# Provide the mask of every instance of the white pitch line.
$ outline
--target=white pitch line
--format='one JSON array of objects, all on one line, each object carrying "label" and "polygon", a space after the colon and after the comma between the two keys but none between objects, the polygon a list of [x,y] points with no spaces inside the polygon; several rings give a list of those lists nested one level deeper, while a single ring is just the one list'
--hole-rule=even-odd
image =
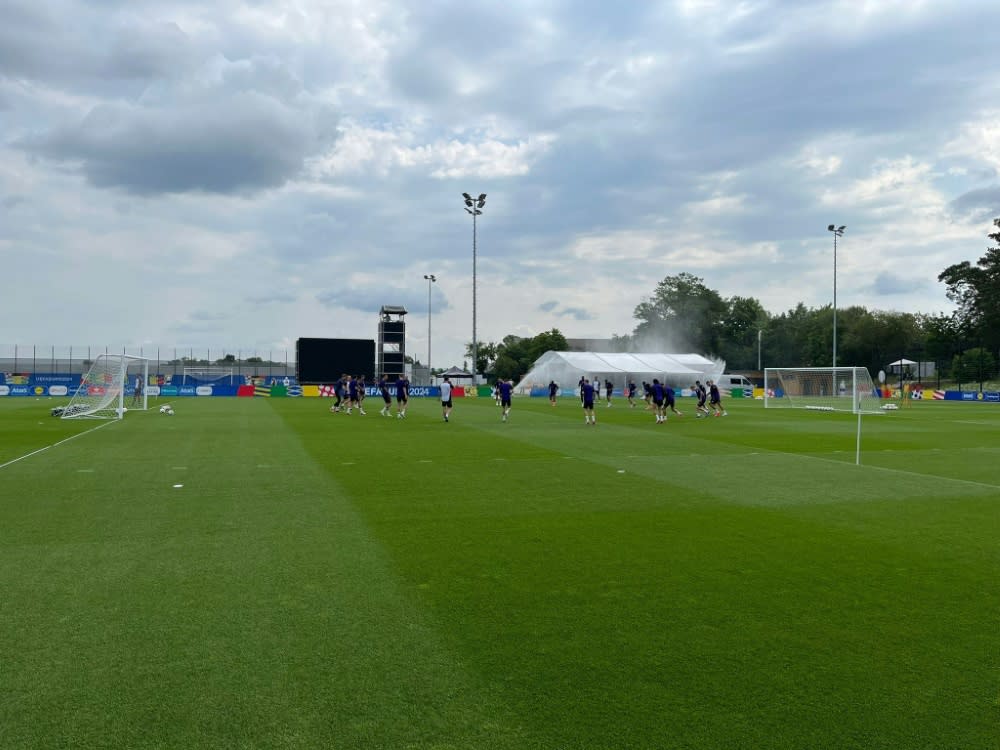
[{"label": "white pitch line", "polygon": [[113,421],[107,421],[90,429],[64,439],[53,444],[36,450],[2,464],[0,464],[0,469],[3,469],[13,464],[58,446],[83,435],[85,435],[114,423]]}]

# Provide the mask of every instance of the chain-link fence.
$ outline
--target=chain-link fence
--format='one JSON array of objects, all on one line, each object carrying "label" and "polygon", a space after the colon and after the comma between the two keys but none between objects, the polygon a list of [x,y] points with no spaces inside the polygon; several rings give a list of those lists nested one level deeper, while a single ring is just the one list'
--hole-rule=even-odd
[{"label": "chain-link fence", "polygon": [[124,354],[148,359],[150,374],[180,377],[187,371],[229,369],[235,377],[258,376],[272,378],[294,377],[296,368],[293,350],[262,350],[254,348],[241,349],[228,347],[208,348],[180,347],[162,348],[151,346],[73,345],[0,344],[0,373],[32,375],[41,373],[50,374],[81,375],[87,371],[95,358],[102,354]]}]

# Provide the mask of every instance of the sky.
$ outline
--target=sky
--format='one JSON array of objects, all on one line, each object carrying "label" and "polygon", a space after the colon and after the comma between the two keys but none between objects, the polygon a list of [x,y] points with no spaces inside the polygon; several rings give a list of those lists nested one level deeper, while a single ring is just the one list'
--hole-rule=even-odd
[{"label": "sky", "polygon": [[690,272],[724,296],[756,297],[771,313],[832,304],[835,271],[831,224],[847,226],[836,255],[837,305],[930,314],[952,310],[937,276],[946,266],[983,255],[993,218],[1000,215],[1000,69],[995,2],[895,0],[684,0],[622,4],[595,0],[438,1],[362,0],[0,0],[0,344],[206,349],[212,352],[292,352],[298,337],[375,338],[381,305],[407,308],[407,354],[427,363],[429,295],[433,367],[461,366],[473,332],[473,228],[461,193],[488,194],[477,224],[475,325],[480,343],[557,329],[570,338],[605,338],[633,331],[635,308],[666,276]]}]

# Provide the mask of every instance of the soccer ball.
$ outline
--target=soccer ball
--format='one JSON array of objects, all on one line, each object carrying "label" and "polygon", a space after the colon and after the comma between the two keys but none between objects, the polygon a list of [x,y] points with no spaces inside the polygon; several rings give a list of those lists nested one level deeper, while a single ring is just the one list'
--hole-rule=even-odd
[{"label": "soccer ball", "polygon": [[160,407],[159,413],[167,415],[173,415],[174,412],[171,406],[167,404]]}]

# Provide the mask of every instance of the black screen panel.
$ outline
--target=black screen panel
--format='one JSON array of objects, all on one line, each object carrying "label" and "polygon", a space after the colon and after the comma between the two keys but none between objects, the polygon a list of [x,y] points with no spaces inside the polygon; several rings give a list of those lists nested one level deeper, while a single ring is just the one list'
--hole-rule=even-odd
[{"label": "black screen panel", "polygon": [[331,384],[345,373],[353,375],[364,375],[368,381],[374,380],[375,370],[375,340],[349,339],[301,338],[296,341],[296,369],[298,382],[302,384]]}]

